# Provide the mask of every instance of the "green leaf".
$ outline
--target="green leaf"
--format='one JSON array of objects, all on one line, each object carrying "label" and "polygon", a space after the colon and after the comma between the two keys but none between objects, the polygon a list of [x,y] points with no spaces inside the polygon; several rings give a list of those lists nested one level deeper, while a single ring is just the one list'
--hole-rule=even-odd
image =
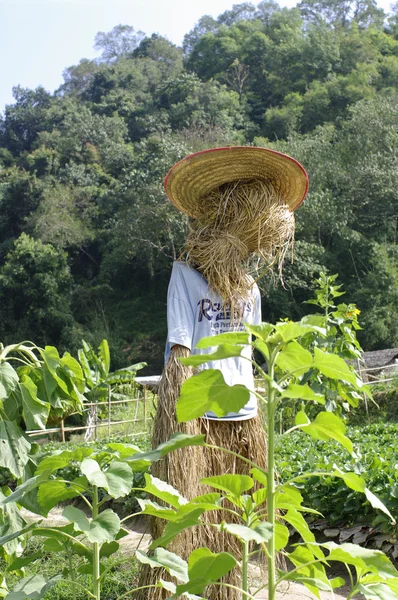
[{"label": "green leaf", "polygon": [[0,466],[8,468],[16,478],[20,478],[23,476],[24,468],[29,459],[29,453],[31,448],[31,444],[25,437],[22,431],[15,421],[2,420],[0,423]]},{"label": "green leaf", "polygon": [[289,508],[287,512],[280,516],[280,519],[290,524],[297,531],[304,541],[304,542],[308,543],[312,554],[318,559],[324,558],[324,554],[317,544],[315,538],[302,514],[294,508]]},{"label": "green leaf", "polygon": [[281,394],[282,398],[294,398],[311,401],[314,401],[321,404],[325,404],[325,400],[323,395],[315,392],[307,385],[301,385],[293,383],[290,383],[287,388],[285,388]]},{"label": "green leaf", "polygon": [[21,580],[7,596],[7,600],[40,600],[50,588],[54,586],[58,581],[62,579],[62,575],[57,575],[47,580],[40,575],[32,575]]},{"label": "green leaf", "polygon": [[375,583],[373,582],[369,585],[365,585],[361,583],[357,586],[358,592],[362,594],[366,599],[371,600],[396,600],[397,598],[396,591],[391,590],[387,584],[383,583]]},{"label": "green leaf", "polygon": [[28,430],[45,429],[49,412],[51,407],[49,403],[41,401],[37,396],[37,388],[29,376],[22,376],[21,379],[20,386],[22,397],[22,412],[25,423]]},{"label": "green leaf", "polygon": [[322,335],[326,335],[326,330],[315,325],[303,322],[284,322],[276,324],[275,332],[275,336],[278,336],[283,342],[287,342],[298,339],[304,335],[310,332],[316,332]]},{"label": "green leaf", "polygon": [[133,472],[130,466],[125,462],[113,461],[107,470],[103,471],[97,461],[91,458],[85,458],[81,464],[81,470],[91,484],[106,489],[111,497],[115,498],[124,497],[130,493],[133,480]]},{"label": "green leaf", "polygon": [[93,448],[86,448],[77,448],[72,451],[62,451],[57,454],[52,454],[41,461],[38,466],[36,472],[37,476],[44,471],[48,471],[52,473],[56,472],[58,469],[62,469],[74,462],[80,463],[87,457],[93,455]]},{"label": "green leaf", "polygon": [[313,363],[313,358],[310,352],[304,348],[296,341],[291,341],[278,353],[276,360],[276,365],[285,373],[294,373],[295,376],[299,376],[307,372],[311,367]]},{"label": "green leaf", "polygon": [[267,323],[263,323],[259,325],[252,325],[244,322],[245,329],[250,333],[254,335],[258,338],[264,342],[267,342],[269,337],[275,330],[275,326],[271,324]]},{"label": "green leaf", "polygon": [[314,362],[313,366],[319,370],[325,376],[333,379],[342,380],[356,386],[356,375],[349,368],[345,361],[337,355],[321,351],[320,349],[315,347],[314,352]]},{"label": "green leaf", "polygon": [[351,440],[344,435],[345,433],[346,427],[343,421],[335,414],[325,411],[318,414],[313,422],[303,422],[305,413],[301,411],[296,416],[296,424],[305,432],[315,439],[326,441],[333,439],[339,442],[352,456],[353,450],[353,446]]},{"label": "green leaf", "polygon": [[229,493],[233,496],[237,497],[249,490],[253,487],[254,483],[253,479],[246,475],[229,474],[231,475],[223,475],[205,478],[200,479],[200,483],[211,486],[211,487],[225,491]]},{"label": "green leaf", "polygon": [[90,523],[83,511],[72,506],[68,506],[62,511],[62,516],[66,519],[70,521],[74,524],[74,530],[86,532],[90,530]]},{"label": "green leaf", "polygon": [[202,594],[207,586],[212,583],[216,582],[234,568],[236,564],[236,559],[229,553],[223,552],[216,554],[212,552],[207,548],[200,548],[193,551],[189,557],[188,570],[189,582],[185,584],[177,586],[176,592],[178,595],[187,592],[195,594]]},{"label": "green leaf", "polygon": [[181,389],[181,393],[176,406],[177,417],[179,422],[185,422],[202,416],[206,413],[210,411],[214,412],[218,417],[224,416],[230,412],[238,412],[248,403],[250,396],[250,392],[246,387],[240,384],[232,386],[227,385],[222,374],[219,370],[211,369],[206,369],[184,382]]},{"label": "green leaf", "polygon": [[157,548],[152,556],[149,556],[138,550],[136,552],[137,559],[143,564],[147,564],[153,568],[164,568],[171,576],[175,577],[179,580],[184,582],[188,581],[188,565],[181,557],[163,548]]},{"label": "green leaf", "polygon": [[394,525],[396,523],[396,521],[390,512],[381,500],[376,496],[367,488],[365,490],[365,495],[368,501],[369,501],[373,508],[380,510],[386,514]]},{"label": "green leaf", "polygon": [[3,497],[0,501],[0,507],[11,502],[19,502],[27,493],[36,488],[43,482],[47,480],[50,474],[48,471],[46,471],[37,476],[35,476],[27,480],[22,484],[17,487],[13,493],[6,497]]},{"label": "green leaf", "polygon": [[17,372],[13,368],[8,362],[0,362],[0,400],[6,399],[17,388],[19,379]]},{"label": "green leaf", "polygon": [[268,474],[258,468],[255,467],[250,470],[250,473],[256,481],[263,485],[266,488],[268,484]]},{"label": "green leaf", "polygon": [[154,450],[147,452],[138,452],[127,458],[125,460],[132,466],[133,470],[141,470],[151,463],[156,461],[171,452],[185,447],[194,446],[203,446],[205,443],[205,435],[202,434],[198,435],[192,435],[178,432],[178,433],[173,434],[169,440],[161,444]]},{"label": "green leaf", "polygon": [[[0,513],[0,538],[6,537],[22,530],[26,525],[26,523],[16,504],[11,502],[10,504],[4,505]],[[9,555],[15,554],[17,552],[19,543],[16,537],[3,545],[4,551]],[[11,494],[11,489],[5,486],[0,491],[0,500],[4,499]]]},{"label": "green leaf", "polygon": [[238,524],[223,523],[218,527],[222,530],[245,542],[253,541],[259,544],[271,540],[273,529],[271,524],[266,522],[262,522],[253,528],[248,527],[244,525]]},{"label": "green leaf", "polygon": [[203,349],[211,347],[215,347],[223,345],[247,345],[250,341],[250,337],[248,333],[244,332],[225,332],[227,333],[222,333],[215,336],[210,336],[201,338],[196,345],[196,348]]},{"label": "green leaf", "polygon": [[181,506],[189,502],[173,487],[169,484],[149,474],[145,474],[145,486],[142,490],[156,497],[177,509]]},{"label": "green leaf", "polygon": [[279,551],[286,547],[287,544],[289,539],[289,531],[287,527],[282,524],[276,521],[275,526],[275,545],[276,551]]},{"label": "green leaf", "polygon": [[352,565],[365,572],[371,572],[385,579],[398,577],[398,572],[389,559],[382,551],[365,548],[354,544],[346,543],[338,545],[333,542],[329,542],[321,545],[329,551],[329,555],[326,557],[328,561],[333,560],[343,562],[347,564]]},{"label": "green leaf", "polygon": [[5,546],[14,540],[25,535],[27,533],[31,531],[38,526],[37,522],[26,526],[21,529],[17,531],[13,531],[12,533],[6,533],[5,535],[1,535],[0,538],[0,548]]},{"label": "green leaf", "polygon": [[104,371],[107,375],[109,373],[110,365],[110,354],[109,347],[108,343],[106,339],[103,339],[99,345],[98,348],[98,355],[103,365]]},{"label": "green leaf", "polygon": [[158,538],[153,541],[150,547],[151,550],[161,546],[166,546],[183,530],[196,525],[200,524],[200,517],[203,513],[205,509],[201,507],[191,509],[190,505],[187,512],[185,505],[179,509],[178,514],[173,522],[168,522],[161,537]]},{"label": "green leaf", "polygon": [[137,501],[141,509],[142,514],[150,515],[167,520],[172,520],[175,518],[176,512],[169,508],[160,505],[149,500],[145,500],[143,499],[137,498]]},{"label": "green leaf", "polygon": [[[39,485],[37,500],[42,507],[46,515],[55,506],[60,502],[76,497],[78,494],[75,489],[60,481],[56,480],[50,480]],[[81,492],[80,488],[77,489]]]},{"label": "green leaf", "polygon": [[100,551],[100,558],[106,558],[114,554],[119,550],[120,546],[119,542],[113,541],[111,542],[107,542],[103,544],[102,545]]},{"label": "green leaf", "polygon": [[120,528],[120,520],[117,514],[110,509],[106,509],[90,522],[90,530],[86,534],[88,540],[93,543],[112,542],[115,538]]},{"label": "green leaf", "polygon": [[288,510],[289,508],[293,508],[301,510],[301,506],[303,499],[303,497],[297,488],[293,485],[286,484],[277,488],[275,496],[275,507],[281,509]]},{"label": "green leaf", "polygon": [[184,358],[179,358],[181,363],[187,366],[191,366],[195,367],[206,363],[210,361],[221,360],[226,358],[235,357],[240,357],[245,347],[241,346],[225,345],[219,345],[216,351],[212,353],[208,354],[200,354],[192,355],[188,357]]}]

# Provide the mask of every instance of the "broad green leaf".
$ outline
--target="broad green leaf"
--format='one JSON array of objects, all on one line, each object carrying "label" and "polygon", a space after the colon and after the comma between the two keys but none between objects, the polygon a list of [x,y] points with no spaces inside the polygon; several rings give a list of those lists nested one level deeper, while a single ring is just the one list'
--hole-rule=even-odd
[{"label": "broad green leaf", "polygon": [[98,355],[99,357],[102,362],[105,373],[109,373],[110,367],[110,354],[109,347],[108,343],[106,339],[103,339],[99,345],[98,348]]},{"label": "broad green leaf", "polygon": [[321,404],[325,404],[325,400],[323,395],[315,392],[307,385],[301,385],[293,383],[290,383],[287,388],[283,389],[281,396],[283,398],[295,398],[304,400],[313,401]]},{"label": "broad green leaf", "polygon": [[229,533],[240,540],[248,542],[253,541],[260,544],[269,541],[272,536],[273,529],[271,524],[266,522],[262,522],[253,528],[250,528],[244,525],[238,524],[223,523],[218,527],[223,531]]},{"label": "broad green leaf", "polygon": [[137,498],[137,501],[141,509],[142,514],[150,515],[167,520],[172,520],[175,518],[176,512],[170,508],[162,506],[150,500]]},{"label": "broad green leaf", "polygon": [[309,434],[313,438],[327,441],[332,439],[338,442],[347,449],[351,455],[353,452],[353,446],[351,440],[344,435],[345,433],[346,427],[343,421],[335,414],[325,411],[318,414],[313,422],[300,422],[301,417],[303,414],[301,410],[296,416],[296,423],[304,432]]},{"label": "broad green leaf", "polygon": [[167,503],[177,509],[181,506],[189,502],[173,487],[169,484],[149,474],[145,474],[145,486],[143,490],[150,494]]},{"label": "broad green leaf", "polygon": [[51,407],[49,403],[41,401],[37,396],[37,387],[28,376],[21,377],[20,386],[22,397],[22,412],[25,423],[28,430],[45,429],[49,412]]},{"label": "broad green leaf", "polygon": [[[76,489],[69,486],[67,484],[57,480],[49,480],[39,485],[37,497],[38,502],[42,507],[46,515],[55,506],[59,503],[78,496]],[[82,491],[78,488],[79,491]]]},{"label": "broad green leaf", "polygon": [[393,565],[388,557],[382,551],[365,548],[351,543],[345,543],[338,545],[332,541],[321,545],[329,551],[329,555],[326,557],[328,561],[333,560],[339,561],[354,566],[367,572],[373,573],[385,579],[398,577],[398,572]]},{"label": "broad green leaf", "polygon": [[330,473],[333,476],[339,477],[344,480],[345,484],[351,489],[358,492],[365,493],[366,486],[365,481],[362,477],[353,472],[342,472],[339,468],[335,467],[334,471]]},{"label": "broad green leaf", "polygon": [[284,322],[282,323],[278,323],[275,328],[275,335],[274,337],[278,336],[283,342],[287,342],[298,339],[304,335],[310,332],[316,332],[322,335],[326,335],[326,332],[323,328],[303,322]]},{"label": "broad green leaf", "polygon": [[21,580],[7,596],[7,600],[40,600],[50,588],[54,586],[62,577],[62,575],[57,575],[47,580],[40,575],[32,575]]},{"label": "broad green leaf", "polygon": [[237,497],[249,490],[253,487],[254,483],[253,479],[246,475],[229,474],[231,475],[223,475],[205,478],[200,479],[200,483],[211,486],[211,487],[225,491],[229,493],[233,496]]},{"label": "broad green leaf", "polygon": [[195,367],[206,363],[210,361],[214,361],[232,357],[237,357],[241,356],[242,350],[244,350],[244,346],[236,346],[224,344],[218,346],[216,351],[212,353],[208,354],[197,354],[184,358],[179,358],[180,362],[187,366],[191,366]]},{"label": "broad green leaf", "polygon": [[348,382],[356,386],[356,375],[349,368],[345,361],[337,355],[321,351],[320,349],[315,347],[314,352],[314,367],[327,377]]},{"label": "broad green leaf", "polygon": [[74,462],[80,463],[87,457],[93,455],[93,448],[86,448],[77,448],[72,451],[62,451],[57,454],[52,454],[41,461],[37,467],[36,474],[38,475],[45,471],[48,471],[52,473],[56,472],[58,469],[62,469]]},{"label": "broad green leaf", "polygon": [[267,486],[268,478],[268,474],[265,472],[255,467],[250,470],[250,473],[255,480],[260,483],[266,488]]},{"label": "broad green leaf", "polygon": [[303,497],[297,488],[293,485],[285,484],[277,489],[275,496],[275,504],[276,508],[282,509],[286,510],[290,508],[294,508],[301,511],[301,506],[303,499]]},{"label": "broad green leaf", "polygon": [[264,342],[267,342],[269,337],[275,330],[275,326],[271,324],[267,323],[263,323],[259,325],[252,325],[244,322],[245,329],[250,333],[254,335],[258,338]]},{"label": "broad green leaf", "polygon": [[291,373],[297,376],[303,375],[305,373],[310,369],[313,363],[313,358],[310,352],[301,346],[297,341],[293,340],[282,349],[277,356],[276,361],[276,365],[285,373]]},{"label": "broad green leaf", "polygon": [[[294,572],[287,575],[286,578],[287,581],[295,581],[300,583],[312,590],[314,589],[322,591],[329,591],[329,592],[333,589],[331,584],[321,579],[315,577],[311,577],[304,575],[299,572]],[[317,598],[320,598],[319,594]]]},{"label": "broad green leaf", "polygon": [[287,544],[289,539],[289,532],[288,528],[279,522],[275,522],[275,547],[277,551],[279,551],[286,547]]},{"label": "broad green leaf", "polygon": [[43,482],[48,480],[50,473],[46,471],[25,481],[24,483],[19,485],[12,494],[9,495],[0,499],[0,507],[7,504],[11,502],[18,502],[30,491],[38,487]]},{"label": "broad green leaf", "polygon": [[90,522],[82,510],[79,509],[70,505],[65,508],[62,513],[62,516],[66,519],[70,521],[74,524],[74,530],[86,532],[90,530]]},{"label": "broad green leaf", "polygon": [[[295,547],[294,551],[288,554],[288,558],[298,570],[290,574],[291,577],[295,577],[294,573],[296,573],[304,585],[318,598],[320,598],[319,589],[316,584],[314,586],[314,580],[320,581],[330,587],[326,574],[325,569],[322,563],[308,564],[313,562],[315,557],[318,559],[324,559],[323,554],[319,547],[314,544],[306,546],[300,545]],[[315,548],[319,551],[320,555],[316,555]],[[306,581],[302,580],[306,577]]]},{"label": "broad green leaf", "polygon": [[209,584],[217,581],[234,568],[236,564],[236,560],[231,554],[224,552],[217,554],[213,553],[207,548],[200,548],[193,551],[189,557],[188,566],[188,570],[189,582],[185,584],[177,586],[176,594],[181,594],[185,592],[189,592],[195,594],[202,594],[204,590]]},{"label": "broad green leaf", "polygon": [[111,542],[107,542],[102,544],[100,551],[100,558],[103,558],[108,557],[114,554],[119,550],[120,546],[119,542],[113,541]]},{"label": "broad green leaf", "polygon": [[287,512],[281,515],[280,519],[290,524],[297,531],[304,541],[310,544],[311,553],[317,558],[320,559],[324,558],[324,554],[317,544],[315,538],[302,514],[294,508],[289,508]]},{"label": "broad green leaf", "polygon": [[179,513],[173,522],[168,522],[161,537],[158,538],[153,541],[150,547],[151,550],[161,546],[166,546],[182,531],[190,527],[198,525],[200,522],[200,517],[205,510],[201,507],[197,507],[190,510],[188,508],[188,512],[184,512],[185,506],[178,511]]},{"label": "broad green leaf", "polygon": [[221,372],[215,369],[206,369],[184,382],[181,388],[181,393],[176,406],[177,417],[179,422],[185,422],[202,416],[206,413],[210,411],[214,412],[218,417],[224,416],[230,412],[238,412],[248,403],[250,396],[250,391],[243,385],[239,384],[232,386],[227,385]]},{"label": "broad green leaf", "polygon": [[252,495],[252,497],[256,505],[256,506],[260,506],[265,503],[266,503],[267,499],[267,489],[265,488],[258,488]]},{"label": "broad green leaf", "polygon": [[17,531],[13,531],[12,533],[8,533],[5,535],[1,535],[0,538],[0,548],[5,546],[18,538],[23,536],[27,533],[31,531],[38,526],[38,522],[37,522],[26,526],[21,529]]},{"label": "broad green leaf", "polygon": [[179,580],[184,582],[188,581],[188,565],[181,557],[163,548],[157,548],[151,557],[138,550],[136,552],[136,556],[139,561],[144,564],[148,564],[152,568],[156,568],[163,567],[171,576],[175,577]]},{"label": "broad green leaf", "polygon": [[196,348],[203,349],[211,347],[215,347],[223,345],[247,345],[250,341],[250,337],[248,333],[244,332],[225,332],[227,333],[222,333],[215,336],[210,336],[201,338],[196,345]]},{"label": "broad green leaf", "polygon": [[257,339],[252,342],[252,347],[259,351],[263,356],[265,360],[269,360],[269,350],[267,344],[261,340]]},{"label": "broad green leaf", "polygon": [[376,496],[367,488],[365,490],[365,496],[372,506],[372,507],[382,511],[383,512],[390,518],[392,523],[395,525],[396,521],[390,512],[381,500]]},{"label": "broad green leaf", "polygon": [[26,438],[15,421],[2,420],[0,423],[0,466],[8,468],[16,478],[20,478],[23,476],[24,468],[29,459],[29,453],[31,448],[31,444]]},{"label": "broad green leaf", "polygon": [[17,388],[19,379],[17,372],[13,368],[8,362],[0,362],[0,400],[4,400]]},{"label": "broad green leaf", "polygon": [[396,600],[397,598],[396,592],[390,589],[388,585],[384,583],[373,583],[367,585],[360,583],[357,587],[359,593],[363,594],[364,597],[369,600]]},{"label": "broad green leaf", "polygon": [[106,489],[113,498],[125,497],[131,490],[133,478],[133,472],[130,466],[126,462],[113,461],[107,470],[103,471],[97,461],[91,458],[85,458],[81,464],[81,470],[91,484]]},{"label": "broad green leaf", "polygon": [[88,540],[93,543],[113,542],[120,528],[120,520],[117,514],[110,509],[106,509],[90,522],[90,530],[86,534]]},{"label": "broad green leaf", "polygon": [[[21,531],[26,526],[26,522],[15,503],[10,503],[3,506],[0,512],[0,539],[5,537]],[[9,556],[17,552],[19,543],[16,537],[15,538],[2,546],[4,550]],[[0,500],[2,500],[12,493],[9,487],[4,486],[0,491]]]},{"label": "broad green leaf", "polygon": [[210,492],[210,493],[205,494],[194,497],[190,502],[190,504],[196,503],[201,504],[211,504],[216,505],[222,496],[218,493],[214,492]]},{"label": "broad green leaf", "polygon": [[137,452],[130,457],[125,459],[134,470],[141,470],[151,463],[156,461],[171,452],[185,447],[194,446],[203,446],[205,443],[205,435],[202,434],[198,435],[192,435],[178,432],[172,435],[169,440],[161,444],[153,450],[148,452]]}]

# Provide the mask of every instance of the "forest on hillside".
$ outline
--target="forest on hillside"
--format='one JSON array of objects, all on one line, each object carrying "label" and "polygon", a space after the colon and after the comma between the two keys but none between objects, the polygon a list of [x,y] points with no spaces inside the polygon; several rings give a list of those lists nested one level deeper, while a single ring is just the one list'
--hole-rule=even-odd
[{"label": "forest on hillside", "polygon": [[53,93],[16,87],[13,102],[0,117],[0,340],[5,344],[32,338],[37,344],[51,344],[74,351],[83,338],[94,345],[107,337],[116,367],[145,359],[150,366],[147,372],[160,372],[166,328],[166,290],[172,262],[178,256],[186,230],[185,218],[170,205],[163,191],[163,179],[169,168],[186,154],[210,147],[241,144],[276,148],[297,158],[310,174],[310,193],[296,215],[297,229],[293,263],[286,261],[284,286],[267,276],[261,282],[263,297],[263,320],[295,319],[310,311],[305,302],[312,294],[313,279],[323,268],[338,275],[346,293],[343,301],[356,303],[361,310],[359,339],[366,350],[398,345],[398,101],[398,3],[387,16],[373,0],[304,0],[293,9],[282,8],[273,0],[264,0],[255,6],[250,3],[237,4],[216,19],[205,15],[185,37],[181,48],[157,34],[147,36],[130,25],[119,25],[94,39],[101,58],[65,68],[63,85]]}]

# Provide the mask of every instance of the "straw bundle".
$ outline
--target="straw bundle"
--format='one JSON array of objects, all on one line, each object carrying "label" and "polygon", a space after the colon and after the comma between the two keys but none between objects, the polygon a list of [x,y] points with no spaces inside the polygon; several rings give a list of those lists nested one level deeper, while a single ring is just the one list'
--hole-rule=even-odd
[{"label": "straw bundle", "polygon": [[211,288],[225,300],[236,306],[247,298],[250,285],[248,274],[250,270],[249,257],[257,254],[257,270],[260,264],[270,269],[277,262],[279,275],[281,278],[283,262],[287,251],[292,245],[294,238],[294,215],[282,199],[280,195],[269,182],[258,179],[228,183],[217,188],[201,199],[197,209],[197,219],[191,224],[184,249],[185,258],[202,273]]},{"label": "straw bundle", "polygon": [[[181,386],[192,374],[192,368],[183,366],[177,357],[185,357],[190,355],[190,351],[182,346],[174,346],[163,372],[162,377],[158,390],[158,402],[154,425],[152,441],[152,447],[156,447],[167,440],[177,431],[190,434],[201,434],[200,427],[198,421],[193,421],[186,423],[178,423],[175,409]],[[199,480],[203,475],[197,471],[200,461],[200,447],[188,447],[171,453],[152,465],[152,474],[173,486],[185,497],[190,499],[199,494]],[[184,531],[170,543],[167,549],[187,559],[194,548],[198,547],[197,530],[195,528]],[[169,574],[163,569],[152,569],[147,565],[141,565],[137,587],[155,584],[159,579],[170,580]],[[134,596],[134,600],[163,600],[169,597],[170,593],[160,588],[139,590]],[[156,539],[162,535],[166,523],[162,520],[153,518],[151,522],[151,530],[152,538]]]}]

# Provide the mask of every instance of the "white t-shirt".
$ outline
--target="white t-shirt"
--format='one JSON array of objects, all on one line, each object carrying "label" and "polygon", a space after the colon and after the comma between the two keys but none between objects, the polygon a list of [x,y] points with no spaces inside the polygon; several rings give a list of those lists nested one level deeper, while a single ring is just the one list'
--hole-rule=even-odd
[{"label": "white t-shirt", "polygon": [[[201,338],[231,331],[244,331],[243,322],[256,325],[261,323],[261,297],[257,285],[253,282],[249,300],[241,306],[241,320],[231,325],[230,312],[223,305],[220,297],[210,290],[207,282],[203,276],[192,267],[183,262],[174,262],[168,290],[167,308],[168,332],[165,355],[166,363],[170,353],[171,347],[177,344],[187,347],[194,354],[208,354],[216,348],[196,349],[196,344]],[[251,362],[238,356],[205,363],[200,369],[220,369],[227,385],[243,384],[250,390],[254,390],[254,382]],[[249,402],[238,413],[230,412],[221,420],[243,420],[252,418],[257,415],[257,399],[252,392]],[[241,354],[251,358],[251,349],[248,345]],[[208,412],[205,417],[212,419],[218,419],[214,413]]]}]

